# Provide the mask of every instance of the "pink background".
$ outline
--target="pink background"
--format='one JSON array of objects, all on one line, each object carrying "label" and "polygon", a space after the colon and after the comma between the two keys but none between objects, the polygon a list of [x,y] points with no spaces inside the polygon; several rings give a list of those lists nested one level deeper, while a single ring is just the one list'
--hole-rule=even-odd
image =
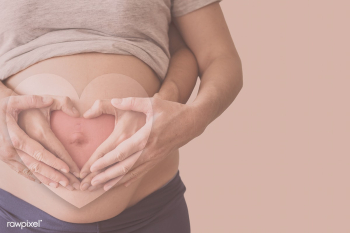
[{"label": "pink background", "polygon": [[267,232],[271,233],[308,232],[316,233],[350,232],[350,189],[349,180],[350,150],[349,146],[350,132],[350,31],[350,2],[346,0],[296,0],[292,1],[270,0],[260,1],[224,0],[221,4],[233,38],[242,60],[244,72],[244,87],[235,101],[226,112],[207,128],[204,134],[181,149],[180,173],[187,187],[186,198],[189,208],[193,233]]}]

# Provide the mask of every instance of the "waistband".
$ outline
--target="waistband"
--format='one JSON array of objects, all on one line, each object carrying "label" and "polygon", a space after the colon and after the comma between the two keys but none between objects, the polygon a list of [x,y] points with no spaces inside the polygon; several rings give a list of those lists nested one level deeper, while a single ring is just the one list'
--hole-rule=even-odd
[{"label": "waistband", "polygon": [[130,232],[140,229],[151,222],[171,212],[183,199],[186,188],[181,179],[178,171],[175,176],[175,177],[162,187],[149,195],[134,205],[126,209],[116,216],[110,219],[98,222],[81,224],[65,222],[56,218],[2,189],[0,189],[0,216],[10,222],[38,222],[38,220],[42,220],[37,232],[52,232],[56,231],[63,232],[84,232],[88,233],[104,231],[121,232]]}]

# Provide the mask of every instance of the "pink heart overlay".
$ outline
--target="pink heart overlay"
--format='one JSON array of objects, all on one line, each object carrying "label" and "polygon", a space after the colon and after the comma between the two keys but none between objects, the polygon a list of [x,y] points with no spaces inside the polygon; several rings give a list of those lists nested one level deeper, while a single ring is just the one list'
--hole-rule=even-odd
[{"label": "pink heart overlay", "polygon": [[[147,93],[139,83],[130,77],[120,74],[112,73],[99,76],[95,78],[85,86],[80,95],[70,82],[58,75],[42,73],[30,76],[20,83],[14,90],[19,94],[50,95],[69,96],[74,103],[83,103],[79,112],[84,112],[92,106],[95,99],[107,99],[99,93],[94,92],[96,86],[102,85],[105,88],[103,93],[113,93],[114,96],[107,98],[124,98],[130,96],[130,90],[133,90],[133,96],[138,97],[148,97]],[[62,143],[78,166],[81,169],[101,143],[107,139],[114,129],[115,121],[115,117],[111,115],[103,115],[99,117],[91,119],[79,118],[70,117],[61,111],[53,111],[51,114],[51,129]],[[79,208],[83,207],[106,192],[101,188],[91,192],[87,191],[69,191],[62,187],[54,188],[45,186],[57,195],[73,205]],[[141,153],[136,153],[130,157],[133,163],[136,162]],[[119,87],[114,84],[117,78]]]}]

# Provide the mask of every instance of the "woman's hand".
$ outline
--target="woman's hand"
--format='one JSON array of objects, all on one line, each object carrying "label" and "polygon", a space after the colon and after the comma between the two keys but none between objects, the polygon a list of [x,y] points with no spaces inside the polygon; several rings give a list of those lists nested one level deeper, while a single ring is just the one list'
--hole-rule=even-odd
[{"label": "woman's hand", "polygon": [[91,181],[94,177],[103,171],[98,171],[91,173],[90,168],[95,161],[114,149],[122,142],[126,139],[130,137],[142,127],[145,123],[145,114],[131,111],[126,111],[118,110],[112,106],[110,98],[104,100],[97,100],[94,104],[84,115],[85,118],[94,118],[99,116],[103,114],[110,114],[115,116],[115,126],[113,131],[111,135],[99,146],[86,163],[81,170],[81,178],[84,178],[81,184],[81,190],[85,191],[86,190],[92,191],[98,188],[102,187],[102,185],[96,186],[91,186]]},{"label": "woman's hand", "polygon": [[116,185],[124,184],[127,186],[143,176],[173,151],[179,148],[203,132],[205,129],[197,124],[195,119],[196,109],[190,106],[174,102],[163,100],[156,95],[152,98],[135,98],[113,99],[111,102],[114,107],[121,110],[140,112],[146,114],[146,122],[143,127],[130,137],[122,142],[114,149],[110,151],[109,147],[105,146],[105,150],[99,152],[101,156],[97,161],[92,164],[90,169],[92,173],[102,171],[102,172],[94,177],[91,182],[93,186],[99,186],[103,183],[105,191]]},{"label": "woman's hand", "polygon": [[[51,112],[55,110],[60,110],[69,115],[73,117],[79,117],[79,113],[74,107],[69,97],[61,96],[51,96],[54,100],[53,104],[46,108],[36,109],[27,110],[22,112],[19,117],[19,126],[26,132],[28,136],[37,141],[42,145],[48,150],[64,161],[69,167],[70,173],[63,173],[68,178],[69,182],[66,188],[70,190],[76,189],[80,189],[80,181],[75,177],[79,177],[80,170],[62,144],[57,138],[51,129],[50,124],[50,120]],[[42,182],[53,187],[58,187],[59,184],[55,182],[48,177],[43,176],[37,173],[33,174]],[[24,155],[22,156],[26,158],[31,158]],[[75,176],[71,175],[74,174]]]},{"label": "woman's hand", "polygon": [[[33,181],[37,179],[46,184],[58,188],[58,183],[70,190],[74,190],[68,183],[79,181],[67,172],[71,171],[79,174],[79,169],[52,132],[50,128],[50,113],[54,110],[61,110],[74,117],[80,116],[74,108],[69,98],[54,96],[44,96],[18,95],[1,99],[1,112],[0,116],[1,132],[1,154],[1,160],[8,164],[12,168],[20,174]],[[22,127],[28,133],[26,134],[21,128]],[[58,157],[48,151],[55,153]],[[74,186],[79,188],[79,184]]]}]

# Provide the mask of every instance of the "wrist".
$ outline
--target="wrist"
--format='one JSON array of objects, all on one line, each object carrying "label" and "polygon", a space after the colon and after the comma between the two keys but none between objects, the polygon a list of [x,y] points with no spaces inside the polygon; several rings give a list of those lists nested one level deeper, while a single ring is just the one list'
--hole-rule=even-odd
[{"label": "wrist", "polygon": [[210,118],[207,112],[206,111],[205,106],[198,104],[192,104],[194,103],[187,105],[190,107],[193,120],[194,129],[196,137],[200,136],[205,130],[206,128],[210,123]]},{"label": "wrist", "polygon": [[204,130],[206,127],[220,115],[220,109],[222,108],[221,103],[223,102],[220,98],[220,94],[216,89],[212,88],[210,91],[206,91],[206,93],[201,92],[201,95],[197,95],[196,99],[190,104],[191,108],[193,108],[196,115],[196,119],[199,119],[198,125],[199,128]]},{"label": "wrist", "polygon": [[180,102],[180,94],[179,90],[177,86],[174,82],[166,80],[163,84],[161,88],[158,93],[155,94],[154,97],[157,97],[164,100],[175,102]]}]

